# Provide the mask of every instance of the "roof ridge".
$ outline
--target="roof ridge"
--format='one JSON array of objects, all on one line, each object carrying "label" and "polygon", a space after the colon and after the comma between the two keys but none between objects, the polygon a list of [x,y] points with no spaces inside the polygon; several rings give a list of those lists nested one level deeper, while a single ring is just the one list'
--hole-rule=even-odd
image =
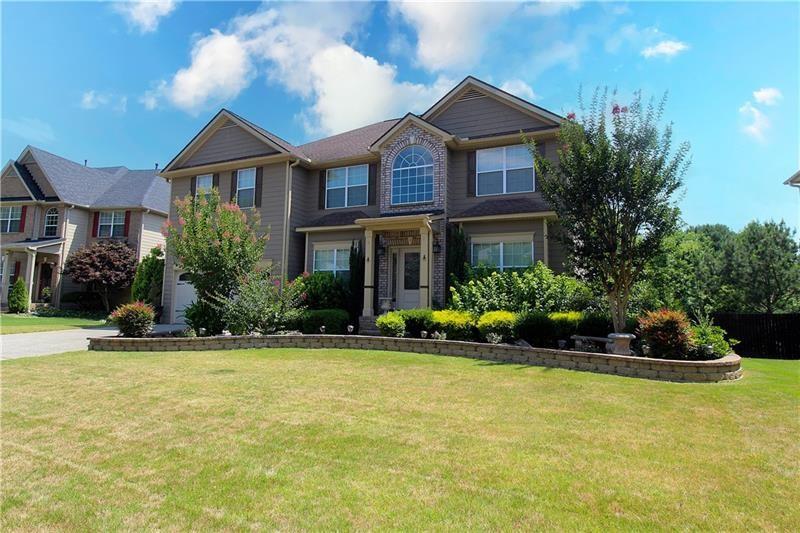
[{"label": "roof ridge", "polygon": [[324,137],[310,141],[298,146],[301,148],[305,146],[319,142],[329,140],[341,136],[355,132],[359,130],[374,126],[388,122],[403,120],[401,119],[405,117],[396,118],[386,119],[380,121],[367,124],[362,126]]}]

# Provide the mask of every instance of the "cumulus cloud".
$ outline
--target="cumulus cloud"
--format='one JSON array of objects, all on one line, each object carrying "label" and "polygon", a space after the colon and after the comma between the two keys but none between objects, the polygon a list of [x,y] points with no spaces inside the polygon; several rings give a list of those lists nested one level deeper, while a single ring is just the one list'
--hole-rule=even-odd
[{"label": "cumulus cloud", "polygon": [[104,92],[91,89],[83,93],[81,97],[80,108],[87,110],[93,110],[103,108],[109,108],[117,112],[124,113],[127,111],[127,96],[123,95],[116,95],[109,92]]},{"label": "cumulus cloud", "polygon": [[54,130],[51,125],[37,118],[23,117],[18,119],[4,118],[2,122],[3,130],[24,140],[30,143],[48,143],[54,141],[56,137]]},{"label": "cumulus cloud", "polygon": [[783,97],[783,96],[780,90],[776,88],[761,88],[753,92],[753,96],[757,103],[758,103],[770,106],[776,105]]},{"label": "cumulus cloud", "polygon": [[499,86],[502,90],[529,101],[535,100],[536,96],[531,86],[522,80],[518,79],[509,79]]},{"label": "cumulus cloud", "polygon": [[167,16],[174,11],[178,3],[174,0],[131,0],[124,2],[119,2],[114,4],[114,10],[123,16],[131,27],[137,29],[142,33],[148,33],[156,30],[161,19]]},{"label": "cumulus cloud", "polygon": [[575,0],[539,0],[539,1],[526,4],[524,9],[527,14],[538,16],[556,16],[573,11],[581,7],[582,2]]},{"label": "cumulus cloud", "polygon": [[646,47],[641,51],[641,55],[646,58],[664,57],[669,58],[676,56],[676,55],[689,49],[689,45],[683,42],[675,40],[663,40],[651,46]]},{"label": "cumulus cloud", "polygon": [[741,129],[744,133],[758,141],[763,142],[766,140],[766,132],[769,128],[771,124],[767,116],[756,107],[749,101],[743,104],[739,109],[739,113],[744,123]]}]

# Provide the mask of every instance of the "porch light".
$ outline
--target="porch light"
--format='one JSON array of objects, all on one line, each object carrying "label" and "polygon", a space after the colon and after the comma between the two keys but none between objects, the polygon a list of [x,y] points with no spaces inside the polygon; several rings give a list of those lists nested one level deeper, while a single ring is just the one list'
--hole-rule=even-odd
[{"label": "porch light", "polygon": [[438,243],[434,243],[432,246],[432,252],[435,254],[441,253],[441,245]]}]

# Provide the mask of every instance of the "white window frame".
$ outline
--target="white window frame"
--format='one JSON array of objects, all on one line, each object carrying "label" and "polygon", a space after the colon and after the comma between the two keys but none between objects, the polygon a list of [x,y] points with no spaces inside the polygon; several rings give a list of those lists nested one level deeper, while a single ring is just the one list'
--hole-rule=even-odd
[{"label": "white window frame", "polygon": [[[436,186],[435,159],[431,150],[420,144],[411,144],[398,151],[393,160],[391,168],[390,191],[390,201],[392,206],[397,206],[421,204],[429,204],[434,202],[436,197]],[[423,169],[431,167],[431,182],[432,186],[431,199],[427,199],[410,201],[403,201],[395,200],[394,188],[395,174],[402,170]],[[426,151],[431,155],[431,164],[419,165],[408,167],[395,168],[394,165],[396,160],[404,150],[417,146]]]},{"label": "white window frame", "polygon": [[[2,206],[0,209],[0,233],[19,233],[19,228],[22,223],[22,206]],[[12,221],[18,221],[17,230],[13,232],[10,230]],[[18,215],[15,217],[12,215]]]},{"label": "white window frame", "polygon": [[[352,242],[348,241],[341,241],[339,242],[334,242],[316,243],[313,245],[312,256],[312,272],[331,272],[335,277],[340,273],[345,272],[350,273],[349,262],[349,256]],[[333,249],[334,253],[333,264],[333,270],[317,270],[317,251],[328,251]],[[346,269],[336,269],[338,255],[343,249],[348,257],[348,265]]]},{"label": "white window frame", "polygon": [[[470,237],[470,265],[474,267],[479,265],[475,262],[475,251],[474,246],[477,244],[500,244],[500,255],[499,260],[500,264],[495,267],[501,272],[507,269],[527,268],[535,263],[535,254],[534,233],[512,233],[510,234],[494,234],[478,235]],[[504,245],[513,243],[530,243],[531,247],[531,264],[524,266],[504,265]]]},{"label": "white window frame", "polygon": [[[242,209],[250,209],[256,207],[256,188],[257,174],[255,166],[250,168],[242,169],[237,170],[237,178],[236,201],[238,206]],[[253,189],[253,205],[249,206],[242,206],[240,203],[240,192]],[[241,173],[252,171],[253,175],[253,187],[241,187]]]},{"label": "white window frame", "polygon": [[[210,193],[213,187],[213,174],[204,174],[196,176],[195,187],[195,198],[199,197],[200,194],[206,194]],[[208,179],[209,187],[202,187],[201,189],[200,182],[201,179]],[[201,193],[201,190],[205,192]],[[238,174],[237,177],[238,180]],[[238,188],[238,182],[237,185]]]},{"label": "white window frame", "polygon": [[[125,211],[100,211],[98,217],[98,225],[97,238],[124,238]],[[103,223],[102,218],[104,213],[111,214],[111,223]],[[114,230],[115,226],[119,226],[121,229],[120,235],[114,235]],[[104,226],[109,228],[109,235],[103,235],[102,229]]]},{"label": "white window frame", "polygon": [[[58,237],[59,213],[57,208],[53,207],[48,209],[45,214],[44,229],[44,237]],[[53,230],[53,234],[48,234],[49,229]]]},{"label": "white window frame", "polygon": [[[509,168],[507,165],[507,149],[525,145],[512,145],[497,147],[482,149],[476,151],[475,173],[475,193],[476,197],[493,196],[512,194],[522,194],[536,191],[536,175],[535,164],[532,157],[531,167],[526,166]],[[532,168],[532,186],[531,190],[507,192],[507,172],[510,170],[522,170],[522,169]],[[502,171],[502,178],[503,192],[495,193],[479,194],[479,189],[478,178],[479,174],[485,174]],[[503,168],[490,171],[479,172],[478,157],[479,159],[481,151],[485,153],[491,150],[502,149],[503,155]]]},{"label": "white window frame", "polygon": [[[325,197],[325,209],[342,209],[351,207],[364,206],[368,205],[369,201],[369,164],[362,164],[360,165],[353,165],[345,167],[337,167],[326,170]],[[355,185],[351,186],[349,182],[350,178],[350,169],[358,168],[359,167],[366,167],[367,171],[366,193],[364,203],[354,204],[356,203],[351,204],[349,198],[349,189],[352,187],[362,187],[365,185]],[[338,206],[332,207],[328,205],[328,191],[331,190],[341,189],[345,189],[345,202],[343,206]],[[337,187],[329,187],[330,172],[336,170],[340,170],[345,169],[345,185]]]}]

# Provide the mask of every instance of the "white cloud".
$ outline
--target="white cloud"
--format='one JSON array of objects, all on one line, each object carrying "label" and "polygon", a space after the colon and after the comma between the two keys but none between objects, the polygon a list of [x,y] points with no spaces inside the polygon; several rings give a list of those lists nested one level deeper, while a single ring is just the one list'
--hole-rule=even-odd
[{"label": "white cloud", "polygon": [[766,139],[765,135],[771,124],[767,116],[754,106],[748,101],[743,104],[739,109],[739,113],[745,123],[742,127],[742,131],[749,136],[763,143]]},{"label": "white cloud", "polygon": [[137,29],[142,33],[148,33],[156,30],[161,19],[169,15],[176,8],[178,3],[174,0],[131,0],[123,2],[114,3],[114,10],[122,15],[127,20],[129,25]]},{"label": "white cloud", "polygon": [[529,101],[535,100],[536,96],[531,86],[525,82],[519,79],[509,79],[500,86],[501,89],[507,92]]},{"label": "white cloud", "polygon": [[23,117],[18,119],[4,118],[2,122],[4,130],[13,135],[15,135],[30,143],[49,143],[56,139],[53,128],[47,123],[37,118]]},{"label": "white cloud", "polygon": [[689,45],[683,42],[675,40],[663,40],[654,45],[646,47],[641,51],[641,55],[646,58],[661,57],[665,57],[670,58],[689,49]]},{"label": "white cloud", "polygon": [[93,110],[108,107],[117,112],[124,113],[127,111],[127,96],[123,95],[115,95],[111,93],[99,91],[93,89],[83,92],[80,103],[80,108],[87,110]]},{"label": "white cloud", "polygon": [[555,16],[579,9],[581,6],[582,2],[577,0],[540,0],[526,4],[524,9],[527,14],[538,16]]},{"label": "white cloud", "polygon": [[757,103],[758,103],[770,106],[776,105],[783,97],[783,96],[780,90],[776,88],[762,88],[753,92],[753,96]]}]

